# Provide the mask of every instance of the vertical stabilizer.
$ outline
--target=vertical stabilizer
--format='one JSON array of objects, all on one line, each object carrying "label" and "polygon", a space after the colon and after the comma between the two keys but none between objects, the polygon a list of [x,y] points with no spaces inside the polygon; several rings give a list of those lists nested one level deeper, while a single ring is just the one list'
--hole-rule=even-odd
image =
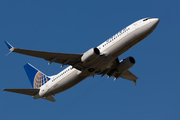
[{"label": "vertical stabilizer", "polygon": [[30,64],[28,62],[24,67],[25,70],[32,86],[34,89],[38,89],[39,88],[50,80],[50,78],[48,77],[43,73]]}]

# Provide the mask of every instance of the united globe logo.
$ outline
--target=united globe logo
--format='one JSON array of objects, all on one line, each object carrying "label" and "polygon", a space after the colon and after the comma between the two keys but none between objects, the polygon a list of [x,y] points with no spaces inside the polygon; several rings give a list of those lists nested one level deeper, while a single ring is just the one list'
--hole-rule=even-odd
[{"label": "united globe logo", "polygon": [[51,79],[49,78],[45,75],[39,71],[38,71],[35,76],[34,79],[34,88],[38,89],[39,88]]}]

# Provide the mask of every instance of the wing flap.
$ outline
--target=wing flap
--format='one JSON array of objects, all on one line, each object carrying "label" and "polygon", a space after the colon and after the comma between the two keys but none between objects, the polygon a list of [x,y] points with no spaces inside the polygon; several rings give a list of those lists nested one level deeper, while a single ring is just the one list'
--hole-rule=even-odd
[{"label": "wing flap", "polygon": [[28,95],[32,96],[36,95],[39,91],[39,89],[3,89],[3,91],[5,91],[17,93]]}]

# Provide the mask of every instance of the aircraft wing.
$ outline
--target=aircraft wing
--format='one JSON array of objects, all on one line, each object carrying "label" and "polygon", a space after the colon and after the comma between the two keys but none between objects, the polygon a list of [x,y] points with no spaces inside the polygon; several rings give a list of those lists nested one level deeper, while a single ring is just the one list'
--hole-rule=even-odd
[{"label": "aircraft wing", "polygon": [[135,81],[139,78],[133,74],[133,73],[128,70],[124,71],[120,76],[121,77],[128,80],[133,81]]},{"label": "aircraft wing", "polygon": [[[123,78],[127,80],[133,81],[135,86],[136,86],[136,82],[138,78],[138,77],[128,70],[126,70],[121,73],[115,73],[113,76],[115,77],[114,81],[115,80],[120,77]],[[118,77],[117,78],[117,76],[118,76]]]},{"label": "aircraft wing", "polygon": [[84,68],[84,67],[86,67],[81,64],[80,63],[80,59],[82,55],[83,54],[72,54],[62,53],[48,52],[40,51],[30,50],[15,48],[10,44],[6,41],[5,42],[11,52],[14,52],[22,54],[31,56],[36,57],[42,58],[48,61],[51,61],[47,64],[51,64],[53,62],[59,63],[63,65],[61,66],[68,65],[66,64],[70,65],[74,66],[73,67],[78,69],[80,70]]},{"label": "aircraft wing", "polygon": [[136,87],[136,82],[138,78],[138,77],[133,74],[133,73],[128,70],[126,70],[120,73],[121,72],[116,71],[116,67],[117,67],[119,63],[119,59],[118,58],[112,62],[112,66],[109,68],[105,70],[101,73],[99,74],[102,74],[103,77],[106,73],[108,76],[108,78],[112,76],[113,77],[115,77],[114,81],[115,80],[121,77],[122,78],[126,79],[127,80],[133,81]]}]

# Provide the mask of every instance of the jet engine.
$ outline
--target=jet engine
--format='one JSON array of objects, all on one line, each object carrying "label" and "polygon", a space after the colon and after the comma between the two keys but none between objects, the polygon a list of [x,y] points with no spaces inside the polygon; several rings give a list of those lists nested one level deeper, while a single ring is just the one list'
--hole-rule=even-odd
[{"label": "jet engine", "polygon": [[129,69],[130,68],[135,64],[135,59],[132,57],[128,57],[126,58],[121,60],[118,66],[117,67],[118,72],[122,72]]},{"label": "jet engine", "polygon": [[98,58],[100,54],[100,52],[98,48],[92,48],[90,49],[82,55],[81,60],[83,63],[86,63],[90,61]]}]

